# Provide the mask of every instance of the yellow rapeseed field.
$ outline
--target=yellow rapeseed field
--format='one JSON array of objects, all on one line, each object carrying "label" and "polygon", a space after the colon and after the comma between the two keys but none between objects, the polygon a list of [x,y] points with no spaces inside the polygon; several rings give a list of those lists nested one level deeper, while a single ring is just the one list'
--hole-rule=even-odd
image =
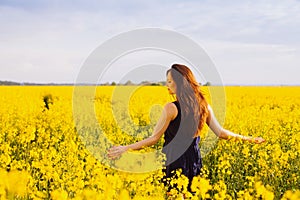
[{"label": "yellow rapeseed field", "polygon": [[[150,135],[165,103],[175,100],[163,86],[144,86],[140,87],[128,86],[78,86],[80,93],[74,93],[74,86],[0,86],[0,199],[135,199],[166,199],[165,190],[160,180],[163,175],[161,170],[164,157],[160,152],[163,142],[163,138],[155,145],[139,151],[126,153],[120,159],[112,161],[107,159],[105,151],[113,145],[123,145],[138,141]],[[204,166],[201,176],[194,178],[192,187],[196,192],[195,196],[186,191],[187,179],[178,172],[179,178],[173,181],[189,199],[300,199],[300,87],[224,87],[226,97],[223,127],[240,134],[265,137],[266,142],[259,145],[247,142],[216,140],[207,127],[203,130],[201,143]],[[211,102],[210,87],[203,87],[208,101]],[[174,198],[180,197],[176,191],[171,191]],[[219,105],[211,105],[217,111]]]}]

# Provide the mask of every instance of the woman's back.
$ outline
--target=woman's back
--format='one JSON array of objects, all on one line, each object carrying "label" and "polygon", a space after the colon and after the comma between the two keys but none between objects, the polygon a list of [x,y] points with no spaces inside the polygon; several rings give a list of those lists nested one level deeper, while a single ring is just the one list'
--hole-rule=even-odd
[{"label": "woman's back", "polygon": [[193,115],[192,113],[183,119],[181,113],[180,105],[178,101],[173,102],[176,106],[178,113],[175,119],[171,121],[164,135],[165,142],[163,146],[163,151],[166,155],[166,167],[164,170],[165,174],[165,178],[169,178],[175,175],[173,171],[181,168],[183,174],[188,177],[190,181],[188,189],[190,190],[190,185],[193,177],[199,174],[202,167],[202,160],[200,154],[199,143],[200,137],[194,137],[195,131],[193,127],[194,120],[192,120]]}]

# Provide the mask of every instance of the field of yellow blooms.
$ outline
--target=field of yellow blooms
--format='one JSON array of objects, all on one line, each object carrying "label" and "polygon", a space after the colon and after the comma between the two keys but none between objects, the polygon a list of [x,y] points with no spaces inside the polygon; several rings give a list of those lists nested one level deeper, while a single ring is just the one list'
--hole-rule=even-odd
[{"label": "field of yellow blooms", "polygon": [[[175,100],[163,86],[144,86],[140,87],[128,86],[77,86],[77,94],[72,86],[0,86],[0,199],[138,199],[167,199],[165,189],[160,181],[162,174],[161,169],[164,157],[160,152],[163,142],[162,138],[157,145],[135,152],[129,152],[120,158],[112,161],[107,159],[105,151],[113,145],[123,145],[138,141],[150,135],[165,103]],[[201,176],[194,178],[192,187],[197,193],[193,195],[186,191],[187,179],[182,176],[175,180],[179,191],[191,199],[300,199],[300,87],[224,87],[226,112],[223,127],[244,135],[263,136],[267,141],[260,145],[247,142],[217,140],[210,149],[205,148],[210,141],[216,141],[207,127],[203,130],[201,143],[204,167]],[[202,87],[209,102],[211,97],[210,88]],[[177,191],[170,191],[174,198],[180,197]],[[218,110],[218,105],[212,105],[214,110]]]}]

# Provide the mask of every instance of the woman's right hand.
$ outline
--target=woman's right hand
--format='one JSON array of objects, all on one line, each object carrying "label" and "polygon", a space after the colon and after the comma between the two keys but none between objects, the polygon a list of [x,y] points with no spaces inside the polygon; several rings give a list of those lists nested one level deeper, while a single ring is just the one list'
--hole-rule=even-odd
[{"label": "woman's right hand", "polygon": [[115,159],[121,156],[121,154],[122,154],[128,150],[128,147],[126,146],[115,146],[113,147],[108,150],[108,154],[107,154],[110,159]]},{"label": "woman's right hand", "polygon": [[242,140],[258,144],[260,144],[264,142],[266,142],[264,141],[266,140],[261,137],[256,137],[246,136],[242,136]]},{"label": "woman's right hand", "polygon": [[266,141],[264,138],[260,137],[254,137],[256,138],[252,139],[252,143],[253,142],[257,144],[260,144]]}]

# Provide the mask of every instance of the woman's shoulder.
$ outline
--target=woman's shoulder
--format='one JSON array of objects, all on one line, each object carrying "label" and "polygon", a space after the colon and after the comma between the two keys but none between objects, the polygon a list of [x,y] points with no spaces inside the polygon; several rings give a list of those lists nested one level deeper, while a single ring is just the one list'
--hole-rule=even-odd
[{"label": "woman's shoulder", "polygon": [[168,115],[172,118],[170,119],[175,119],[178,113],[178,110],[176,104],[175,106],[175,102],[170,102],[166,104],[164,108],[167,114]]},{"label": "woman's shoulder", "polygon": [[177,102],[178,101],[173,101],[175,102],[170,102],[165,104],[165,108],[168,109],[173,110],[177,110],[177,104],[176,106]]}]

